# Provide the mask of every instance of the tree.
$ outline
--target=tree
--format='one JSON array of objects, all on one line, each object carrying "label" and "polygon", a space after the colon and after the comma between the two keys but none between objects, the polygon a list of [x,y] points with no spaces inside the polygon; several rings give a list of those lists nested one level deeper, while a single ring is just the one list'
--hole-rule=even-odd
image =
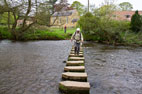
[{"label": "tree", "polygon": [[54,10],[55,6],[55,3],[58,1],[56,0],[50,0],[46,1],[42,3],[41,2],[38,6],[37,14],[36,12],[37,16],[36,14],[37,23],[41,25],[45,25],[49,27],[52,25],[51,21],[50,21],[52,16],[55,12],[55,8]]},{"label": "tree", "polygon": [[120,3],[119,6],[122,11],[126,11],[134,9],[133,8],[132,4],[128,2],[122,2],[124,3]]},{"label": "tree", "polygon": [[78,14],[82,15],[84,11],[84,5],[77,1],[74,1],[72,5],[70,6],[75,9],[80,13]]},{"label": "tree", "polygon": [[[33,4],[31,0],[17,0],[19,1],[15,0],[4,0],[3,2],[5,3],[1,3],[0,6],[4,6],[4,10],[3,13],[8,12],[9,12],[8,15],[8,20],[9,18],[8,24],[11,23],[10,17],[11,13],[14,19],[14,23],[13,21],[11,28],[10,26],[8,26],[10,29],[10,31],[16,41],[17,40],[22,39],[22,35],[37,21],[33,21],[32,23],[28,24],[26,23],[27,21],[30,17],[29,15],[32,15],[30,14],[32,10],[32,6]],[[22,25],[18,27],[17,24],[17,23],[19,19],[22,19],[23,20]]]},{"label": "tree", "polygon": [[52,15],[51,11],[52,12],[50,9],[49,3],[45,2],[44,3],[40,3],[39,7],[38,5],[38,10],[36,14],[37,23],[40,25],[50,26],[50,18]]},{"label": "tree", "polygon": [[9,16],[8,14],[8,12],[4,12],[3,14],[0,14],[0,24],[7,25],[8,23],[8,17],[11,18],[10,19],[9,23],[10,25],[14,23],[14,19],[12,15],[12,13],[10,13],[10,17]]},{"label": "tree", "polygon": [[137,10],[133,16],[132,15],[131,22],[131,27],[132,31],[137,32],[139,32],[142,26],[142,19],[140,18],[142,18],[138,12]]},{"label": "tree", "polygon": [[104,4],[99,8],[95,9],[94,13],[91,13],[89,12],[82,16],[78,22],[79,25],[84,32],[83,31],[84,35],[84,38],[87,40],[93,40],[101,42],[105,42],[104,41],[108,43],[115,44],[117,42],[122,42],[123,40],[121,36],[120,37],[120,32],[123,31],[124,31],[130,27],[126,26],[128,25],[125,20],[125,23],[124,23],[112,19],[112,14],[114,10],[115,12],[117,8],[116,5],[115,6],[113,2],[112,2],[105,2],[105,4]]}]

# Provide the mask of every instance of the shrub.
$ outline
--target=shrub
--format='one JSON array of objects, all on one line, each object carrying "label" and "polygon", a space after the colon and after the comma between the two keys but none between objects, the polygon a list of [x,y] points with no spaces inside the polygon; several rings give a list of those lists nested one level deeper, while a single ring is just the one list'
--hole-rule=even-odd
[{"label": "shrub", "polygon": [[123,35],[125,34],[121,34],[124,32],[128,30],[129,30],[130,26],[130,22],[124,21],[119,21],[113,20],[106,16],[97,16],[90,13],[88,13],[83,16],[81,18],[78,23],[82,29],[83,31],[85,40],[90,40],[102,42],[107,41],[108,43],[112,43],[119,42],[119,43],[123,42]]},{"label": "shrub", "polygon": [[142,26],[142,18],[139,14],[137,10],[133,16],[132,15],[131,22],[131,27],[132,31],[137,32],[139,32],[141,30]]}]

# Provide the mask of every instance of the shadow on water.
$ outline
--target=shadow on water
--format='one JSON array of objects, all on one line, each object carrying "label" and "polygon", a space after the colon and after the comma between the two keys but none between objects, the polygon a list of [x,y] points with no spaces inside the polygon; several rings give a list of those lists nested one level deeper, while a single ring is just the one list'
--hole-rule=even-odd
[{"label": "shadow on water", "polygon": [[90,93],[93,94],[142,94],[142,52],[142,48],[138,47],[137,48],[133,47],[119,46],[113,46],[100,44],[88,42],[84,44],[85,50],[85,62],[86,70],[88,74],[88,79],[91,84],[91,89]]}]

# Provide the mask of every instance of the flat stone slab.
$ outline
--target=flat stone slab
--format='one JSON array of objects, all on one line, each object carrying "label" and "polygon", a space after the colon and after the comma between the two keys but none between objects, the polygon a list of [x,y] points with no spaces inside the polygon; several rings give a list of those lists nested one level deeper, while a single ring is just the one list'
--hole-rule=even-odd
[{"label": "flat stone slab", "polygon": [[66,66],[64,69],[65,72],[84,72],[85,71],[85,67],[83,66]]},{"label": "flat stone slab", "polygon": [[[80,47],[80,50],[83,50],[83,47]],[[74,50],[74,47],[72,47],[72,50]]]},{"label": "flat stone slab", "polygon": [[76,55],[74,54],[70,54],[69,57],[83,57],[83,54]]},{"label": "flat stone slab", "polygon": [[[75,51],[73,48],[71,51]],[[80,50],[80,52],[83,52],[83,50]]]},{"label": "flat stone slab", "polygon": [[77,81],[81,81],[86,82],[87,80],[87,73],[83,73],[75,72],[64,72],[66,73],[62,73],[62,79],[66,80]]},{"label": "flat stone slab", "polygon": [[[76,52],[72,51],[69,53],[73,54]],[[80,51],[79,54],[83,54],[84,53]]]},{"label": "flat stone slab", "polygon": [[84,61],[66,61],[66,65],[69,66],[84,66]]},{"label": "flat stone slab", "polygon": [[63,81],[59,83],[59,89],[60,91],[65,93],[66,94],[89,94],[90,88],[90,84],[87,82],[83,82],[69,81]]},{"label": "flat stone slab", "polygon": [[68,60],[77,60],[75,61],[83,60],[84,62],[85,58],[83,57],[69,57]]}]

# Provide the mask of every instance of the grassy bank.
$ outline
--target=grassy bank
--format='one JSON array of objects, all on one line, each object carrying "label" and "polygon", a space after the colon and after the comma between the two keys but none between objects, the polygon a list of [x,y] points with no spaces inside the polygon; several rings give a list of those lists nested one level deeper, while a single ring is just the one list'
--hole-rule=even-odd
[{"label": "grassy bank", "polygon": [[[110,44],[121,45],[137,45],[142,46],[142,32],[136,33],[129,31],[121,32],[120,30],[118,38],[122,40],[119,41],[115,39],[117,37],[115,36],[113,40],[111,35],[107,35],[110,37],[110,40],[106,40],[106,35],[101,37],[100,36],[98,33],[92,34],[84,34],[84,39],[87,41],[92,41],[104,43]],[[23,34],[22,39],[23,40],[27,40],[25,41],[30,40],[61,40],[70,39],[70,38],[72,34],[75,31],[74,27],[73,29],[67,29],[67,33],[65,34],[63,29],[52,28],[50,29],[32,29],[27,32]],[[3,26],[1,27],[0,28],[0,39],[13,39],[13,38],[12,34],[8,31],[7,27]],[[111,34],[114,35],[116,34]],[[108,36],[107,38],[109,39]],[[104,35],[103,33],[102,35]]]},{"label": "grassy bank", "polygon": [[[67,34],[66,32],[65,34],[63,29],[57,29],[51,28],[53,29],[43,29],[45,30],[37,29],[31,29],[27,32],[24,33],[22,37],[22,40],[61,40],[70,39],[70,38],[72,34],[75,30],[76,29],[67,29]],[[0,27],[0,39],[13,39],[12,34],[8,31],[7,27]]]},{"label": "grassy bank", "polygon": [[105,40],[99,39],[101,38],[97,36],[99,35],[93,34],[95,35],[85,34],[84,35],[84,39],[85,37],[86,41],[93,41],[101,43],[100,42],[102,43],[114,45],[131,45],[138,46],[142,46],[142,32],[136,33],[135,33],[131,31],[126,32],[128,31],[124,32],[119,32],[119,39],[122,39],[120,41],[115,39],[116,38],[112,39],[110,40],[112,41],[108,40],[103,39]]}]

